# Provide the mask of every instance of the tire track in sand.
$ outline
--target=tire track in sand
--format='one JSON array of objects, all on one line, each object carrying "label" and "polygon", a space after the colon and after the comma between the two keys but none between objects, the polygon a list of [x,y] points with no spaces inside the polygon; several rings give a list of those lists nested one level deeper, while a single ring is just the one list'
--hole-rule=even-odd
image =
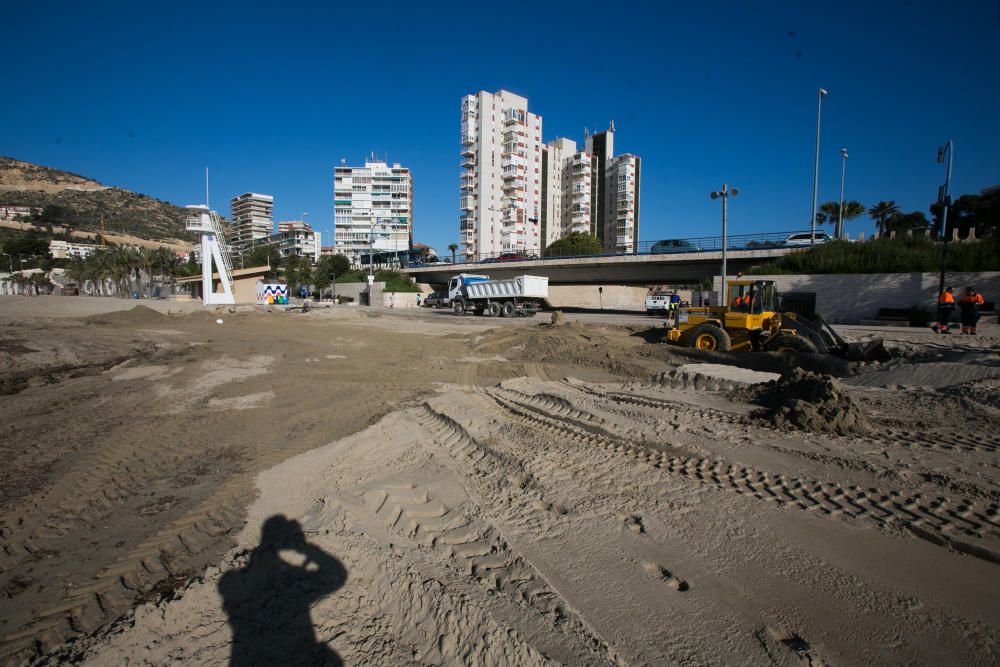
[{"label": "tire track in sand", "polygon": [[543,408],[519,400],[515,393],[495,387],[485,393],[522,424],[583,445],[601,447],[610,452],[651,465],[672,475],[727,489],[781,506],[790,506],[822,515],[855,519],[889,529],[900,528],[930,542],[1000,564],[1000,551],[968,541],[995,538],[1000,528],[1000,508],[997,503],[965,498],[933,497],[921,493],[909,494],[894,490],[888,491],[872,487],[864,488],[849,482],[829,482],[758,471],[752,468],[723,461],[671,455],[648,446],[628,442],[609,434],[598,432],[591,424],[577,424],[567,416],[555,417]]}]

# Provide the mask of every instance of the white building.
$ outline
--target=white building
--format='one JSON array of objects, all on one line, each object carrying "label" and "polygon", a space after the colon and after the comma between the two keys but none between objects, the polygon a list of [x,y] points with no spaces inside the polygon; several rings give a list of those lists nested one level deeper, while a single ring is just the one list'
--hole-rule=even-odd
[{"label": "white building", "polygon": [[514,252],[529,254],[540,252],[542,245],[540,218],[542,205],[541,188],[542,117],[528,112],[528,100],[502,89],[494,94],[483,91],[461,98],[461,121],[460,230],[461,253],[467,258]]},{"label": "white building", "polygon": [[17,222],[31,218],[33,215],[41,212],[41,208],[21,206],[6,206],[0,206],[0,222]]},{"label": "white building", "polygon": [[614,124],[612,120],[607,131],[587,135],[585,150],[596,158],[596,181],[597,194],[595,204],[598,217],[595,232],[606,250],[627,253],[635,251],[639,232],[639,188],[641,172],[641,159],[633,154],[614,155]]},{"label": "white building", "polygon": [[62,240],[50,240],[50,253],[53,259],[78,258],[84,258],[99,250],[101,246],[97,244],[86,244],[69,242]]},{"label": "white building", "polygon": [[396,163],[391,166],[382,161],[366,161],[363,167],[337,166],[334,173],[335,252],[346,256],[356,265],[362,256],[370,252],[407,252],[412,246],[413,185],[410,170]]},{"label": "white building", "polygon": [[318,260],[321,254],[321,233],[314,231],[305,221],[284,221],[278,223],[278,233],[270,235],[270,243],[275,246],[281,257],[304,256],[308,257],[313,264]]},{"label": "white building", "polygon": [[236,252],[249,252],[259,243],[266,243],[273,230],[273,196],[248,192],[231,198],[231,214],[229,234],[229,243]]},{"label": "white building", "polygon": [[542,182],[543,204],[541,214],[542,248],[572,232],[582,232],[596,235],[596,222],[598,218],[596,207],[596,182],[597,174],[596,157],[585,151],[578,151],[575,141],[558,137],[543,147],[542,164]]}]

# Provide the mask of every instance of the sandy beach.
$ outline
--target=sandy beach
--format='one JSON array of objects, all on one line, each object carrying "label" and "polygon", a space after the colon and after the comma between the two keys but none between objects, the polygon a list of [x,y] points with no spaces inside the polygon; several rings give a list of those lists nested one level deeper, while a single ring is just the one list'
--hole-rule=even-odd
[{"label": "sandy beach", "polygon": [[607,314],[551,326],[547,315],[510,323],[437,311],[369,311],[348,307],[293,313],[79,297],[0,298],[0,457],[0,663],[218,664],[248,656],[271,663],[383,664],[996,664],[1000,656],[1000,435],[1000,331],[988,324],[976,338],[905,330],[881,332],[893,358],[882,364],[853,364],[826,357],[698,353],[658,343],[649,323]]}]

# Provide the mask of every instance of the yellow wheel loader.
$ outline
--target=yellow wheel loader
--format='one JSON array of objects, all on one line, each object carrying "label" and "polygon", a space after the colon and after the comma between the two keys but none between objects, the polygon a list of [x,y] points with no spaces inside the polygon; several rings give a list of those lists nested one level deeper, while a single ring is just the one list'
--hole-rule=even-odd
[{"label": "yellow wheel loader", "polygon": [[672,327],[667,329],[666,342],[708,351],[770,351],[784,353],[817,353],[832,354],[853,361],[884,359],[886,355],[882,340],[848,344],[819,314],[809,318],[791,313],[780,313],[777,307],[777,295],[774,280],[728,280],[724,294],[728,297],[723,305],[680,308]]}]

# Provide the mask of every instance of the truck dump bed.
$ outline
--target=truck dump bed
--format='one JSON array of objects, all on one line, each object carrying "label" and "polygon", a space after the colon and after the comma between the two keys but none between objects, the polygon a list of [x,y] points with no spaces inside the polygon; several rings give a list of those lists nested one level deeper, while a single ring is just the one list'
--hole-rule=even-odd
[{"label": "truck dump bed", "polygon": [[503,280],[492,280],[467,284],[465,290],[470,298],[488,298],[493,299],[516,298],[540,298],[544,299],[548,297],[548,277],[523,275],[511,279]]}]

